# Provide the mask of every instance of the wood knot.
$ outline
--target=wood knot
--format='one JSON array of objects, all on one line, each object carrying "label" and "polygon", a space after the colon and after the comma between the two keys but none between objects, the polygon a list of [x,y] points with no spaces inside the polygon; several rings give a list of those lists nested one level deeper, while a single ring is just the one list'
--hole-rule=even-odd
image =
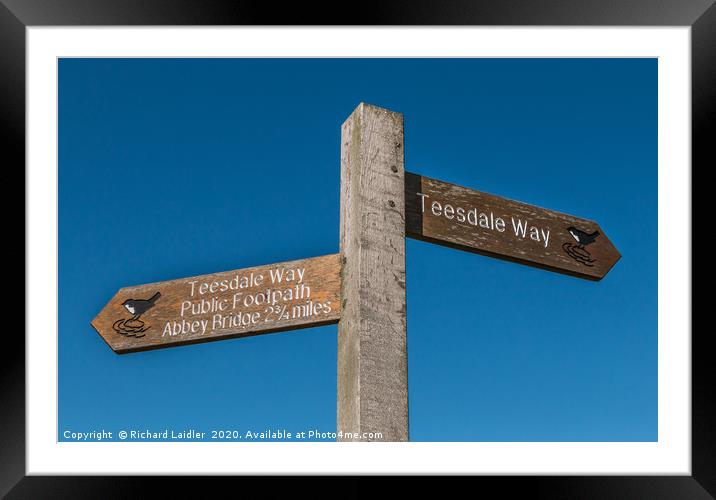
[{"label": "wood knot", "polygon": [[390,207],[395,207],[395,202],[393,200],[389,200],[388,203]]}]

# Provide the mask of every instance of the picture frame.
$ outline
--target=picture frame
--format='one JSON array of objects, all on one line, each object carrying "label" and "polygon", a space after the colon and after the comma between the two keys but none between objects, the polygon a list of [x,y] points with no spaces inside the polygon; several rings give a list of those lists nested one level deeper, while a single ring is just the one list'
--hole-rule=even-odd
[{"label": "picture frame", "polygon": [[[2,51],[2,94],[8,113],[3,116],[11,165],[25,164],[25,29],[30,26],[100,25],[237,25],[314,24],[327,25],[551,25],[692,26],[692,173],[695,165],[713,163],[714,155],[709,146],[708,114],[714,112],[716,13],[713,2],[667,2],[656,6],[646,2],[622,2],[606,6],[599,2],[580,2],[580,7],[565,8],[565,4],[546,1],[532,2],[530,9],[522,9],[513,2],[459,2],[443,5],[421,1],[420,9],[413,3],[410,8],[391,8],[384,4],[375,10],[364,8],[351,20],[324,11],[317,15],[298,6],[280,11],[257,3],[207,2],[200,4],[191,3],[145,2],[132,8],[104,0],[87,4],[69,0],[50,6],[41,1],[3,1],[0,10],[0,35]],[[709,350],[705,346],[709,331],[693,330],[692,340],[692,475],[688,477],[528,477],[515,482],[515,478],[481,478],[530,491],[530,496],[560,497],[661,498],[705,498],[716,493],[713,426],[715,420],[712,391],[707,378],[711,366]],[[25,352],[22,337],[7,336],[2,365],[3,418],[0,438],[3,460],[0,476],[0,493],[20,498],[62,497],[76,490],[89,497],[127,496],[145,490],[147,483],[161,481],[164,488],[177,489],[183,482],[163,478],[89,478],[25,476]]]}]

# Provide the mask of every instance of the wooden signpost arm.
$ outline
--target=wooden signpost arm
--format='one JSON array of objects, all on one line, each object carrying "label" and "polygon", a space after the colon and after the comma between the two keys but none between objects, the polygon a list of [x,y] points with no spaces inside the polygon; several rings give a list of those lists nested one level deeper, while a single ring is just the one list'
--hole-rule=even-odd
[{"label": "wooden signpost arm", "polygon": [[343,306],[338,332],[337,421],[339,441],[408,441],[408,404],[406,326],[404,155],[404,134],[402,114],[361,103],[342,126],[341,147],[341,181],[340,250],[343,263],[341,279]]}]

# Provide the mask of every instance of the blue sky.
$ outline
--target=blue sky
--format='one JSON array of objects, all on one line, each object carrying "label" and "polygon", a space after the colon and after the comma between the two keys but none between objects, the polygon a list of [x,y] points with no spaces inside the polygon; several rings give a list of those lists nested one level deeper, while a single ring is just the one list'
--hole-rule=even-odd
[{"label": "blue sky", "polygon": [[338,252],[340,125],[361,100],[404,113],[406,170],[597,221],[623,256],[602,282],[592,282],[414,240],[406,241],[410,436],[414,441],[655,441],[657,435],[657,60],[646,59],[60,59],[59,70],[59,437],[69,432],[152,430],[334,431],[336,424],[336,326],[332,326],[124,355],[114,354],[88,323],[120,287]]}]

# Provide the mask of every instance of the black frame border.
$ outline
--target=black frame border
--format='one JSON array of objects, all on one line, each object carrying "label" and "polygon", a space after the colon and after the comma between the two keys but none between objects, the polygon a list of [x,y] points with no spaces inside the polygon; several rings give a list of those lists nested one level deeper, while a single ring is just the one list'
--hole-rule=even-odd
[{"label": "black frame border", "polygon": [[[269,2],[234,0],[91,0],[0,0],[0,123],[2,128],[4,164],[15,172],[25,172],[25,80],[26,26],[192,25],[474,25],[691,26],[692,58],[692,174],[716,164],[709,118],[716,115],[716,7],[713,0],[616,0],[609,2],[594,0],[457,0],[446,2],[429,0],[365,1],[350,12],[346,4],[321,5],[295,2],[279,6]],[[530,497],[547,498],[618,498],[683,499],[716,497],[716,418],[713,387],[710,383],[712,364],[709,343],[712,328],[692,330],[692,476],[477,477],[468,479]],[[188,478],[175,477],[150,478],[145,476],[105,477],[25,476],[25,337],[6,331],[0,361],[0,496],[11,498],[124,498],[145,495],[149,486],[161,486],[165,493],[186,491]],[[204,484],[209,480],[216,493],[233,478],[194,478]],[[357,478],[349,478],[352,488],[343,481],[340,496],[358,492]],[[257,487],[267,483],[259,478],[241,478]],[[267,478],[271,483],[266,492],[277,492],[275,478]],[[337,492],[332,484],[322,483],[326,492]],[[415,479],[413,485],[422,487],[422,480]]]}]

